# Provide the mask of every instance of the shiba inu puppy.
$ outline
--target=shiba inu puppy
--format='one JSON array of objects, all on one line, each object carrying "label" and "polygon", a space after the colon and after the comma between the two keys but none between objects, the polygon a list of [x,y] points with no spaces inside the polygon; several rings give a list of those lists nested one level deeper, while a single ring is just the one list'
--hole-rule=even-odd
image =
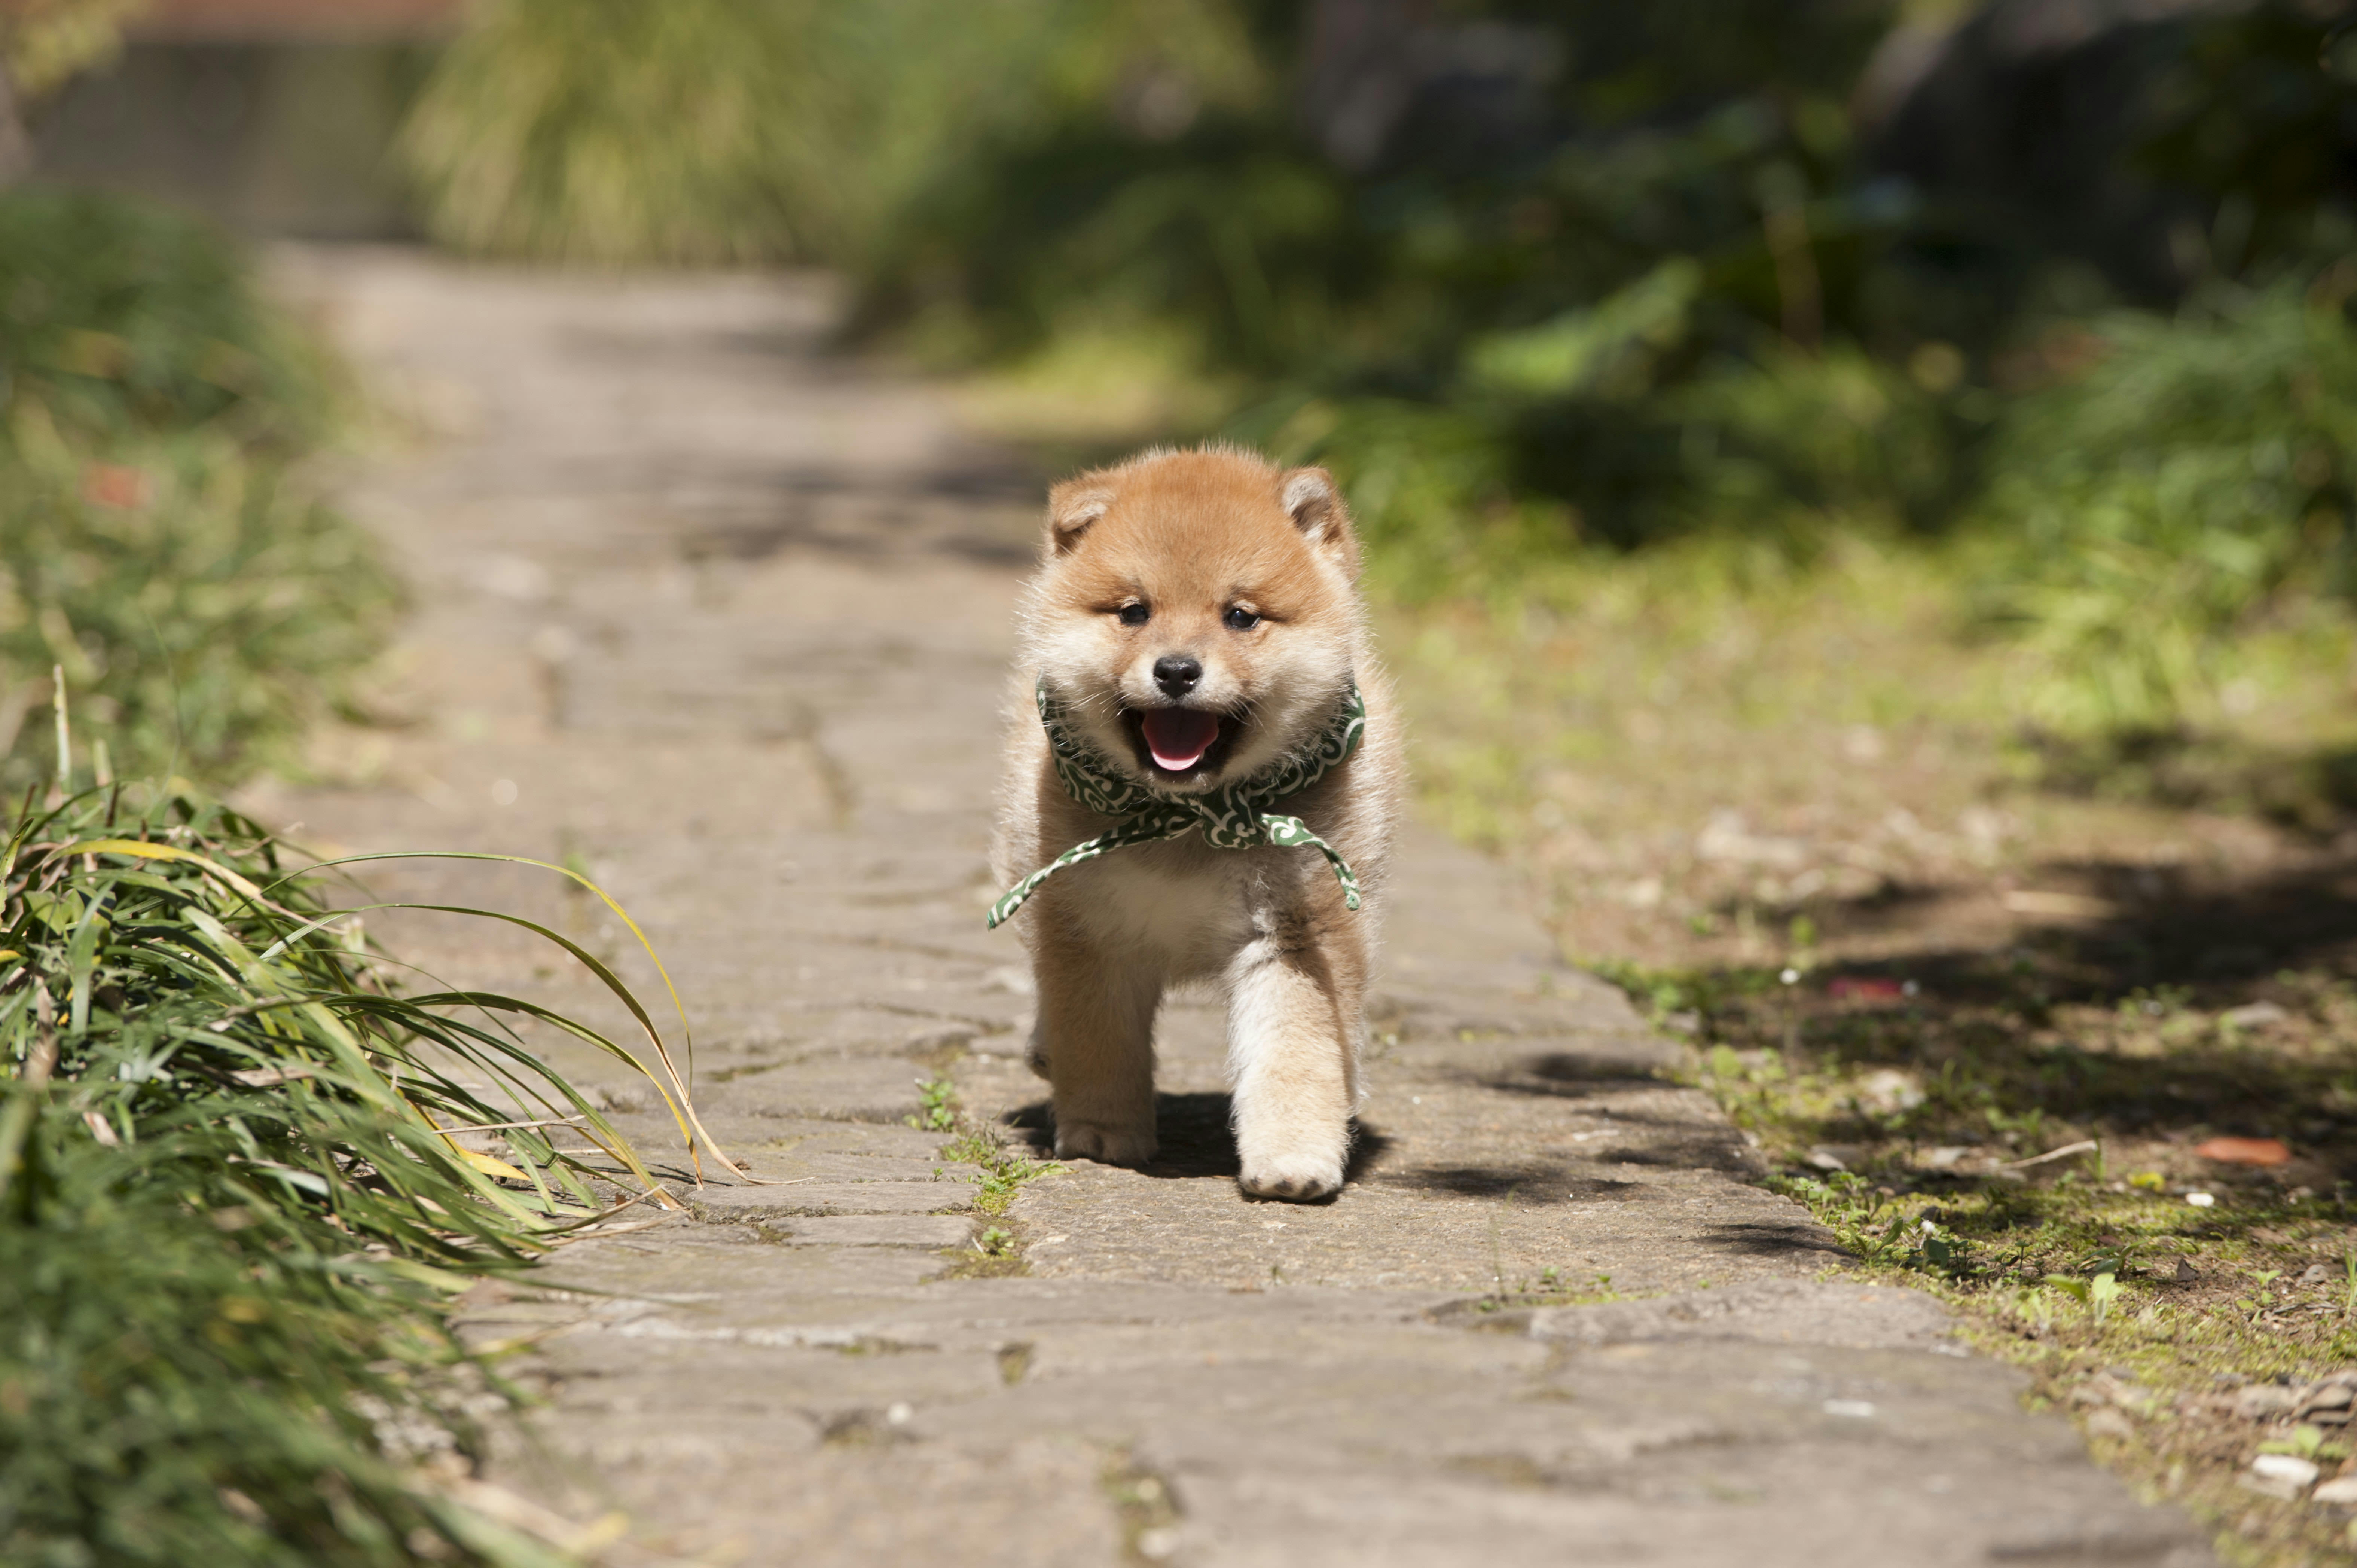
[{"label": "shiba inu puppy", "polygon": [[1325,1198],[1341,1187],[1356,1101],[1362,999],[1404,766],[1391,694],[1373,655],[1357,589],[1358,543],[1335,483],[1322,468],[1280,469],[1238,449],[1159,450],[1056,485],[1049,497],[1041,564],[1024,596],[994,866],[1010,890],[992,910],[993,926],[1016,915],[1032,960],[1039,1005],[1030,1061],[1052,1083],[1057,1155],[1139,1165],[1157,1153],[1152,1026],[1167,986],[1213,979],[1226,994],[1232,1114],[1245,1194],[1297,1200]]}]

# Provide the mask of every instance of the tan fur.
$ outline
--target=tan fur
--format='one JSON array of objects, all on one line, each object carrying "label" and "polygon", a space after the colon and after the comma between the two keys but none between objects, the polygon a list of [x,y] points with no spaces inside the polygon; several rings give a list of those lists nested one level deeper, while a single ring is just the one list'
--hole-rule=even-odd
[{"label": "tan fur", "polygon": [[[1313,741],[1354,678],[1369,710],[1361,750],[1280,810],[1301,818],[1351,863],[1363,887],[1363,908],[1350,912],[1326,861],[1312,849],[1214,850],[1197,834],[1123,849],[1056,873],[1033,897],[1017,921],[1032,957],[1039,1003],[1031,1061],[1052,1082],[1058,1156],[1142,1165],[1157,1151],[1151,1029],[1164,990],[1182,981],[1213,980],[1227,995],[1233,1113],[1244,1191],[1254,1196],[1311,1200],[1340,1190],[1356,1101],[1361,1010],[1404,771],[1395,706],[1372,647],[1355,585],[1359,547],[1333,481],[1320,469],[1281,470],[1245,452],[1154,452],[1058,485],[1050,495],[1041,563],[1020,608],[1021,648],[1008,692],[1008,745],[993,867],[1006,886],[1113,824],[1070,800],[1050,768],[1032,692],[1043,676],[1089,741],[1109,763],[1167,791],[1206,790],[1249,777]],[[1163,655],[1192,656],[1201,666],[1200,683],[1183,703],[1237,714],[1216,773],[1163,776],[1138,753],[1123,712],[1171,703],[1153,668]],[[1265,618],[1247,630],[1222,624],[1231,607]],[[1146,606],[1145,626],[1121,624],[1122,605]]]}]

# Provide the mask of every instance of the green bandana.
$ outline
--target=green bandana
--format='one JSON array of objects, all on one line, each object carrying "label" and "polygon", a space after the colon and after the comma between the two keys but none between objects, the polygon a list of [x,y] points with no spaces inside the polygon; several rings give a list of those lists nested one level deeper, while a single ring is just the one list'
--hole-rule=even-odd
[{"label": "green bandana", "polygon": [[1102,835],[1079,843],[1020,881],[992,906],[985,922],[993,929],[1012,916],[1044,881],[1058,870],[1128,845],[1176,838],[1200,826],[1207,843],[1220,849],[1244,849],[1265,843],[1280,848],[1314,847],[1326,857],[1351,910],[1361,906],[1358,881],[1346,861],[1297,817],[1275,814],[1267,808],[1308,789],[1359,748],[1366,725],[1365,705],[1354,683],[1334,719],[1314,746],[1250,779],[1198,796],[1167,797],[1110,771],[1065,726],[1061,708],[1049,694],[1043,680],[1035,693],[1058,778],[1073,800],[1102,816],[1128,818]]}]

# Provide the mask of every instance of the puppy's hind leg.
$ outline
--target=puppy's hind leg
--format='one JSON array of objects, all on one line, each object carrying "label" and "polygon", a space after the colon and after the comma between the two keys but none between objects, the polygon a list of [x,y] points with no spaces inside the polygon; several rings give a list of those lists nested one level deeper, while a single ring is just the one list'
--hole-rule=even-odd
[{"label": "puppy's hind leg", "polygon": [[1030,1054],[1050,1080],[1056,1123],[1055,1155],[1135,1166],[1151,1161],[1157,1148],[1151,1028],[1162,989],[1162,975],[1145,966],[1125,963],[1051,930],[1043,930],[1033,956],[1038,994],[1038,1020]]},{"label": "puppy's hind leg", "polygon": [[1230,1068],[1233,1087],[1233,1122],[1241,1163],[1240,1185],[1248,1196],[1301,1201],[1322,1199],[1339,1191],[1344,1179],[1354,1087],[1351,1036],[1356,1008],[1339,988],[1335,966],[1313,944],[1265,936],[1245,946],[1230,969]]}]

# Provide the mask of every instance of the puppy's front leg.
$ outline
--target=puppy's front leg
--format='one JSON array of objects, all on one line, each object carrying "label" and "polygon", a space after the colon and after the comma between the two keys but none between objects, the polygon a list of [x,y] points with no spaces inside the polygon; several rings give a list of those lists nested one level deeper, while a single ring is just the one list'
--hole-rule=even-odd
[{"label": "puppy's front leg", "polygon": [[1333,959],[1305,940],[1265,936],[1245,946],[1230,970],[1230,1069],[1233,1085],[1233,1122],[1241,1160],[1241,1186],[1249,1196],[1297,1200],[1320,1199],[1340,1190],[1347,1157],[1354,1082],[1351,1036],[1358,1009]]},{"label": "puppy's front leg", "polygon": [[1042,1059],[1052,1088],[1058,1156],[1085,1158],[1114,1165],[1138,1165],[1152,1160],[1157,1147],[1151,1028],[1162,988],[1160,974],[1128,965],[1053,930],[1044,931],[1033,957],[1039,1004],[1033,1056]]}]

